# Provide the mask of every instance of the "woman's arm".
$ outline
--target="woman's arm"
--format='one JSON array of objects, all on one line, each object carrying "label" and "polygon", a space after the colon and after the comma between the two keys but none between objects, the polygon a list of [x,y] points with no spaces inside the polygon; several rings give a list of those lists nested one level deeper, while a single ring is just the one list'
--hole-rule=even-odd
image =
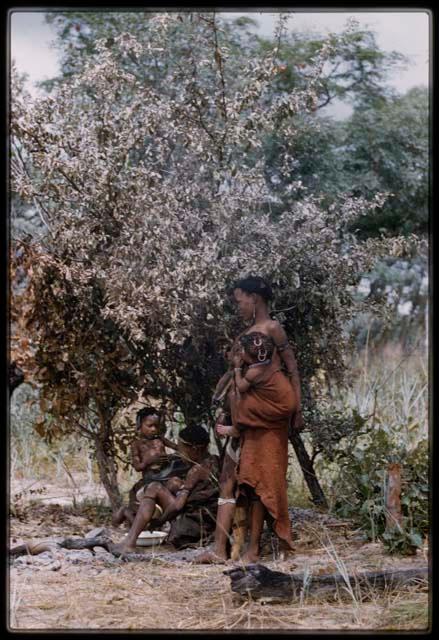
[{"label": "woman's arm", "polygon": [[161,440],[165,446],[174,450],[178,451],[178,445],[170,440],[164,436],[161,436]]},{"label": "woman's arm", "polygon": [[298,371],[296,359],[292,348],[289,342],[285,331],[277,321],[274,320],[270,334],[274,341],[281,358],[285,365],[287,370],[286,374],[289,379],[295,393],[297,400],[297,408],[292,425],[295,430],[300,430],[303,425],[303,421],[301,411],[301,392],[300,379]]},{"label": "woman's arm", "polygon": [[298,372],[297,364],[292,347],[289,343],[288,338],[285,331],[277,321],[274,321],[270,333],[275,343],[278,352],[287,369],[287,374],[296,393],[298,398],[299,406],[301,397],[300,380]]},{"label": "woman's arm", "polygon": [[189,471],[182,485],[177,491],[174,499],[165,510],[160,518],[160,522],[163,523],[171,519],[175,518],[185,505],[191,492],[199,481],[205,479],[209,474],[209,470],[201,465],[195,464]]}]

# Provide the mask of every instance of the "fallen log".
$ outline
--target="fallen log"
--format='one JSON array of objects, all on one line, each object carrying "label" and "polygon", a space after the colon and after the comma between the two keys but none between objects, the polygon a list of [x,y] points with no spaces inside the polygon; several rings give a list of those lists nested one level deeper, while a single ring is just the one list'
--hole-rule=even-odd
[{"label": "fallen log", "polygon": [[53,551],[58,546],[57,542],[48,540],[50,541],[43,541],[31,542],[20,545],[14,547],[9,550],[9,557],[16,557],[26,555],[37,555],[47,551]]},{"label": "fallen log", "polygon": [[9,549],[9,556],[13,558],[24,555],[37,555],[47,551],[55,551],[56,549],[77,550],[88,550],[95,556],[95,547],[101,547],[113,555],[127,561],[151,561],[151,556],[148,554],[132,552],[128,553],[122,553],[116,549],[116,544],[107,535],[103,534],[98,536],[81,538],[68,538],[61,540],[38,541],[26,543]]},{"label": "fallen log", "polygon": [[360,573],[355,575],[343,576],[339,573],[323,575],[287,574],[277,571],[273,571],[260,564],[252,564],[245,567],[238,567],[222,572],[231,578],[231,590],[243,597],[248,597],[270,601],[297,601],[305,595],[320,596],[325,596],[337,594],[352,594],[357,598],[363,599],[376,590],[392,589],[410,584],[425,587],[428,579],[428,567]]}]

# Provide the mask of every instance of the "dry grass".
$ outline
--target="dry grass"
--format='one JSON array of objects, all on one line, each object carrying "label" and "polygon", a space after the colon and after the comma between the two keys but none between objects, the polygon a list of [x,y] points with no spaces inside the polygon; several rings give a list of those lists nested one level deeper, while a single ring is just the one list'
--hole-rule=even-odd
[{"label": "dry grass", "polygon": [[379,350],[372,350],[367,347],[359,354],[355,354],[349,366],[353,382],[351,390],[347,395],[344,389],[342,400],[358,410],[361,415],[375,415],[375,422],[394,426],[408,448],[414,447],[420,439],[428,438],[428,362],[424,349],[420,348],[404,352],[400,344],[389,345]]},{"label": "dry grass", "polygon": [[[231,592],[229,578],[223,574],[224,566],[198,566],[185,562],[167,563],[155,558],[148,562],[110,564],[103,554],[74,564],[59,554],[59,570],[52,570],[30,557],[28,565],[15,564],[10,568],[9,601],[10,628],[21,630],[204,630],[208,631],[283,630],[329,631],[348,630],[425,630],[429,623],[429,594],[413,587],[385,593],[371,590],[364,598],[348,588],[331,599],[312,597],[306,594],[296,603],[269,603],[240,599]],[[49,454],[35,466],[29,448],[27,460],[16,455],[11,458],[11,497],[22,491],[20,517],[12,518],[10,532],[14,545],[33,538],[64,535],[83,535],[97,524],[92,512],[62,509],[51,503],[68,505],[89,498],[98,499],[104,495],[95,469],[86,464],[84,455],[79,464],[67,446],[62,452],[63,463],[58,465]],[[421,356],[415,355],[401,363],[402,354],[393,352],[371,358],[366,354],[359,362],[351,404],[367,412],[373,410],[376,391],[379,404],[378,418],[405,425],[400,434],[411,445],[425,435],[426,395],[426,373]],[[394,568],[409,568],[425,564],[426,556],[420,551],[415,557],[386,556],[380,543],[365,544],[344,527],[332,529],[317,521],[292,524],[299,535],[294,556],[283,562],[264,558],[265,566],[287,573],[323,574],[338,571],[343,574]],[[289,480],[291,504],[297,507],[311,507],[300,468],[292,454]],[[127,490],[134,479],[131,473],[124,473],[121,479],[123,489]],[[417,428],[411,428],[413,414],[418,420]],[[29,493],[41,489],[41,493]]]},{"label": "dry grass", "polygon": [[216,566],[202,567],[188,564],[168,565],[156,562],[126,565],[111,569],[94,566],[86,570],[82,567],[69,567],[67,578],[63,569],[58,573],[41,571],[23,583],[23,594],[14,616],[16,629],[155,629],[189,630],[302,629],[420,629],[427,625],[427,595],[419,592],[399,594],[388,597],[378,597],[366,603],[348,603],[339,599],[328,601],[305,600],[297,604],[264,604],[255,601],[235,599],[231,592],[229,579],[222,574],[223,568]]},{"label": "dry grass", "polygon": [[[57,552],[61,567],[55,571],[41,564],[38,557],[29,557],[27,565],[14,564],[10,569],[11,627],[15,629],[42,630],[86,629],[91,630],[204,630],[208,631],[279,630],[311,630],[422,629],[428,625],[428,594],[412,588],[390,593],[372,592],[363,598],[343,592],[328,598],[305,595],[298,603],[265,603],[259,601],[243,600],[231,592],[229,577],[223,574],[225,566],[201,566],[182,561],[170,563],[151,553],[150,562],[134,563],[109,563],[106,554],[102,553],[93,558],[73,564],[66,559],[66,552]],[[294,556],[282,561],[273,561],[267,557],[262,560],[269,568],[285,572],[331,573],[340,570],[350,573],[377,569],[414,567],[426,563],[421,553],[414,557],[399,559],[385,555],[380,544],[364,544],[352,538],[348,530],[330,530],[321,523],[304,523],[297,527],[300,535]],[[62,536],[73,530],[81,536],[94,524],[63,511],[53,515],[53,523],[48,515],[52,505],[36,509],[33,515],[44,518],[39,533],[50,528]],[[17,543],[21,542],[35,522],[19,522],[13,519],[12,530]]]}]

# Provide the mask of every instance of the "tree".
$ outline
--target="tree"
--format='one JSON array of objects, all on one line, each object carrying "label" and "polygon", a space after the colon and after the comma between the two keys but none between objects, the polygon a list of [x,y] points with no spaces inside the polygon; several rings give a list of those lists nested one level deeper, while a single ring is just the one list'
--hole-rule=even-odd
[{"label": "tree", "polygon": [[376,212],[371,216],[355,222],[355,229],[363,235],[379,235],[384,231],[391,234],[408,233],[426,234],[428,229],[429,174],[429,122],[428,89],[420,87],[412,89],[403,95],[392,98],[378,108],[371,110],[364,106],[356,110],[346,126],[346,143],[344,157],[344,170],[347,179],[351,181],[353,194],[367,197],[376,190],[389,192],[392,194],[380,212]]},{"label": "tree", "polygon": [[[381,228],[392,234],[426,233],[428,180],[427,97],[423,95],[416,109],[416,98],[403,100],[387,83],[389,76],[409,61],[397,51],[382,51],[372,30],[359,27],[352,19],[343,32],[325,37],[316,32],[300,32],[294,29],[294,15],[287,32],[285,15],[281,19],[275,63],[278,71],[266,95],[266,100],[277,99],[293,90],[303,90],[312,76],[316,56],[325,44],[325,61],[314,87],[316,99],[313,111],[301,113],[295,120],[296,135],[288,141],[275,128],[260,139],[265,148],[266,177],[277,200],[271,203],[271,210],[280,211],[309,194],[321,196],[328,205],[338,198],[341,192],[360,194],[368,198],[375,192],[389,192],[393,194],[380,211],[370,217],[363,215],[354,228],[364,235],[379,235]],[[152,86],[160,93],[173,93],[176,86],[165,81],[170,69],[189,54],[190,24],[201,18],[209,19],[209,14],[187,14],[168,25],[169,38],[166,57],[159,55],[160,41],[153,47],[155,14],[148,12],[89,11],[48,13],[45,18],[57,30],[57,45],[61,53],[62,76],[42,84],[48,88],[82,70],[87,61],[97,57],[96,43],[101,37],[109,42],[126,30],[147,46],[137,58],[127,56],[123,61],[124,68],[135,75],[139,82]],[[241,80],[239,70],[246,60],[263,56],[272,50],[273,40],[258,36],[254,28],[255,20],[245,16],[232,20],[226,17],[219,22],[223,41],[227,39],[227,64],[222,67],[228,88],[239,92]],[[325,107],[336,99],[352,103],[356,111],[346,126],[325,115]],[[284,173],[279,165],[279,158],[289,152],[290,160]],[[399,131],[393,124],[402,120],[405,124]],[[196,43],[190,48],[197,59]],[[410,183],[410,191],[403,187]],[[202,81],[202,71],[197,80]]]},{"label": "tree", "polygon": [[[71,430],[85,428],[112,443],[115,411],[138,392],[161,399],[183,412],[186,422],[212,422],[210,400],[213,386],[226,366],[219,347],[239,329],[225,292],[234,279],[250,272],[264,275],[275,285],[275,308],[296,351],[304,387],[305,414],[310,428],[319,398],[313,376],[322,368],[336,379],[343,379],[343,328],[356,307],[352,289],[361,273],[371,262],[377,241],[361,245],[346,233],[349,221],[383,201],[343,198],[324,210],[317,199],[308,196],[276,216],[269,214],[273,195],[264,173],[266,161],[260,139],[274,131],[294,138],[296,115],[315,107],[315,88],[325,57],[325,49],[315,61],[315,72],[306,88],[266,100],[277,72],[277,48],[260,60],[249,60],[242,70],[240,91],[227,90],[227,44],[215,14],[193,18],[174,14],[155,17],[150,46],[155,47],[157,56],[166,60],[173,24],[186,20],[189,58],[168,65],[167,83],[176,90],[163,95],[125,69],[125,59],[137,60],[145,53],[143,46],[128,34],[96,43],[99,58],[86,63],[84,72],[67,80],[50,95],[30,104],[14,91],[12,113],[14,187],[22,198],[36,201],[48,230],[47,240],[29,251],[32,298],[24,302],[23,321],[31,327],[31,358],[43,401],[55,422]],[[40,428],[51,429],[48,417]],[[84,381],[82,396],[77,382]],[[394,244],[399,253],[405,245]]]},{"label": "tree", "polygon": [[[371,109],[382,103],[393,93],[386,83],[389,76],[393,71],[407,63],[406,57],[395,51],[388,52],[381,50],[378,45],[373,31],[359,27],[355,20],[351,20],[340,34],[332,33],[325,37],[316,32],[302,32],[294,30],[294,16],[291,23],[293,27],[283,38],[278,57],[278,61],[282,72],[276,79],[276,90],[280,92],[303,88],[312,74],[313,61],[323,44],[327,46],[328,54],[319,80],[316,109],[321,110],[336,99],[347,101],[355,105],[368,105]],[[259,38],[261,50],[270,49],[270,41],[265,38]]]},{"label": "tree", "polygon": [[[321,109],[336,98],[350,101],[357,104],[382,99],[390,93],[385,81],[393,69],[406,63],[405,57],[396,51],[388,52],[379,49],[373,31],[359,28],[354,21],[339,35],[335,34],[325,37],[318,33],[300,32],[294,29],[294,17],[280,14],[281,30],[276,60],[279,70],[273,86],[275,92],[280,93],[305,88],[313,74],[314,59],[325,44],[328,48],[325,66],[321,73],[319,85],[316,89],[318,97],[317,108]],[[56,45],[61,53],[61,77],[44,82],[43,86],[49,87],[83,70],[85,63],[97,54],[96,42],[103,38],[110,42],[125,32],[131,33],[140,43],[148,44],[153,36],[156,14],[150,12],[109,10],[104,12],[86,11],[55,11],[46,14],[46,21],[55,28],[57,35]],[[168,26],[169,38],[167,60],[158,59],[151,49],[140,65],[135,61],[128,59],[124,63],[142,81],[159,87],[173,58],[184,56],[187,51],[187,21],[194,22],[204,15],[209,20],[209,13],[201,14],[191,13],[181,17]],[[271,39],[259,36],[254,29],[258,22],[247,15],[232,20],[224,13],[221,22],[221,30],[226,34],[229,57],[229,71],[234,59],[243,61],[252,57],[260,58],[272,50],[273,43]],[[239,77],[230,73],[229,81],[239,82]],[[286,24],[289,19],[293,29],[286,30]],[[165,92],[169,87],[161,86]]]},{"label": "tree", "polygon": [[[139,371],[138,363],[129,350],[113,323],[100,315],[102,290],[95,282],[89,282],[77,265],[69,267],[48,252],[40,252],[37,245],[18,245],[11,263],[14,274],[20,269],[29,276],[29,285],[20,291],[15,291],[12,318],[15,328],[11,353],[16,362],[23,364],[29,382],[37,382],[40,389],[39,401],[41,414],[36,421],[36,431],[49,441],[71,432],[85,437],[91,444],[95,452],[101,480],[114,508],[120,504],[121,497],[118,489],[116,455],[118,443],[114,433],[114,419],[119,411],[137,399]],[[80,286],[80,296],[74,289]]]}]

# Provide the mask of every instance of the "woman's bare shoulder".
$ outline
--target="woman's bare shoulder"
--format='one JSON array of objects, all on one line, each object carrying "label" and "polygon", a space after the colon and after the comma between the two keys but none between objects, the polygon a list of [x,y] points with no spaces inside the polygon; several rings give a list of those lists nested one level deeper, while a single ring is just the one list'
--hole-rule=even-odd
[{"label": "woman's bare shoulder", "polygon": [[279,321],[275,319],[271,319],[269,320],[268,320],[266,325],[267,331],[268,332],[270,336],[276,336],[284,332],[284,328],[283,327],[279,322]]}]

